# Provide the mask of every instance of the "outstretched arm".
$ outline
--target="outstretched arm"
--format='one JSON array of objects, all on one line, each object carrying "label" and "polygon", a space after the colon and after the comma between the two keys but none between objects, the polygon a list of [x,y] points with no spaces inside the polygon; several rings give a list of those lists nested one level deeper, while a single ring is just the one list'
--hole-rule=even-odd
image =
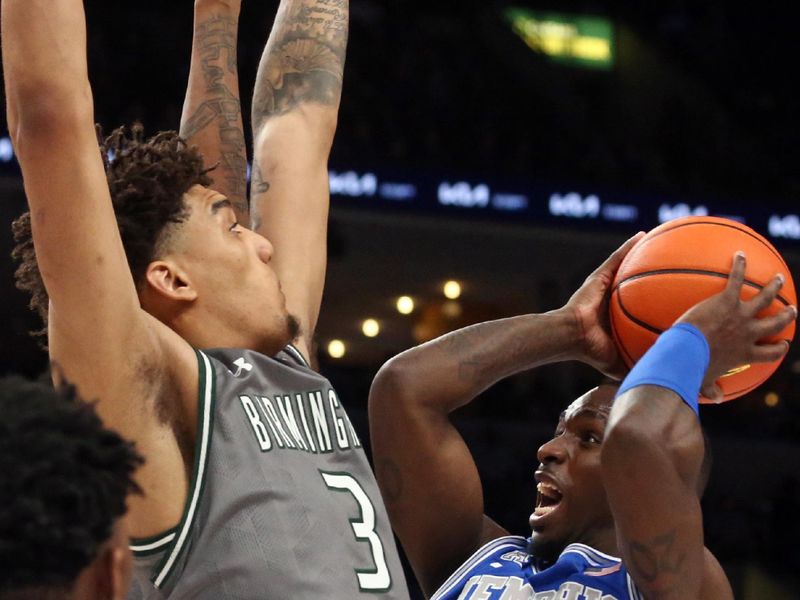
[{"label": "outstretched arm", "polygon": [[484,516],[483,493],[477,469],[467,446],[450,420],[450,413],[474,399],[477,395],[502,378],[547,363],[572,359],[589,361],[608,368],[618,365],[618,356],[607,333],[603,333],[598,317],[604,312],[606,292],[620,263],[638,238],[631,239],[592,275],[564,308],[547,314],[522,316],[470,326],[405,352],[386,363],[375,378],[370,394],[369,413],[373,455],[377,477],[394,528],[424,590],[430,595],[478,546],[505,533],[502,528]]},{"label": "outstretched arm", "polygon": [[327,164],[337,122],[348,33],[349,0],[282,0],[259,67],[253,103],[254,157],[251,190],[251,220],[253,228],[271,241],[275,249],[273,262],[285,294],[289,311],[300,320],[302,332],[297,344],[307,356],[319,312],[326,269],[326,248],[329,189]]},{"label": "outstretched arm", "polygon": [[[704,442],[697,416],[674,390],[657,385],[642,385],[630,389],[617,398],[612,409],[601,456],[604,483],[617,528],[617,537],[625,564],[646,598],[656,600],[677,598],[727,600],[733,597],[719,564],[704,550],[698,482],[704,455]],[[773,301],[781,286],[777,278],[769,284],[751,301],[741,301],[740,296],[745,270],[744,257],[737,256],[726,291],[690,309],[678,322],[691,323],[705,335],[710,351],[710,360],[703,384],[704,395],[712,398],[714,382],[731,368],[748,363],[773,361],[783,356],[788,348],[787,342],[768,344],[758,342],[781,331],[798,315],[795,308],[786,308],[775,316],[758,319],[757,315]],[[636,368],[631,375],[640,375]]]},{"label": "outstretched arm", "polygon": [[[135,533],[146,535],[148,529],[169,528],[179,520],[187,485],[180,451],[168,425],[160,418],[156,402],[163,380],[157,365],[164,364],[166,329],[142,312],[116,224],[94,127],[92,94],[87,76],[85,15],[81,0],[2,0],[2,49],[10,132],[22,169],[38,264],[50,298],[49,347],[57,371],[76,384],[83,398],[98,399],[98,411],[105,422],[135,441],[146,458],[158,455],[158,461],[149,461],[136,476],[146,496],[130,499]],[[190,347],[182,356],[193,361]]]},{"label": "outstretched arm", "polygon": [[198,146],[207,166],[218,165],[212,173],[214,189],[224,195],[231,201],[238,220],[246,226],[250,221],[246,190],[247,162],[240,101],[237,62],[237,40],[241,0],[195,0],[193,42],[190,73],[181,122],[180,134],[189,144]]}]

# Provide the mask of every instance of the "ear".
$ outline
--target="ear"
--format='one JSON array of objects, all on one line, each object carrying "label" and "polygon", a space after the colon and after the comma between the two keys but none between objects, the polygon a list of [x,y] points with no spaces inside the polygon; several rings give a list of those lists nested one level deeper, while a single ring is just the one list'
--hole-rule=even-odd
[{"label": "ear", "polygon": [[111,593],[108,597],[118,600],[124,600],[127,596],[131,580],[132,564],[132,558],[130,549],[126,546],[121,547],[117,546],[110,550],[111,582]]},{"label": "ear", "polygon": [[90,565],[81,572],[76,580],[73,590],[76,598],[100,598],[118,600],[125,599],[127,592],[127,586],[130,582],[126,579],[130,574],[130,563],[126,562],[124,553],[121,548],[114,547],[113,541],[105,544],[100,548],[95,558]]},{"label": "ear", "polygon": [[164,298],[176,301],[193,302],[197,297],[197,292],[193,286],[187,273],[171,260],[158,260],[149,264],[146,273],[146,279],[148,287]]}]

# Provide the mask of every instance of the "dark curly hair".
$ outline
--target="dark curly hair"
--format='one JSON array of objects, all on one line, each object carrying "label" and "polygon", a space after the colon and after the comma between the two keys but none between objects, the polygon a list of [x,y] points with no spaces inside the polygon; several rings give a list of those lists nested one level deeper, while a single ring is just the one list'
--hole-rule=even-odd
[{"label": "dark curly hair", "polygon": [[[129,128],[120,128],[104,139],[98,126],[98,137],[115,215],[130,269],[137,287],[142,283],[147,267],[166,247],[172,227],[185,221],[188,216],[189,210],[182,197],[194,185],[210,186],[209,169],[204,169],[202,157],[195,147],[191,147],[174,131],[163,132],[145,140],[142,126],[137,124]],[[15,274],[17,288],[30,293],[29,307],[38,313],[43,320],[44,328],[33,335],[42,336],[47,332],[48,296],[38,268],[32,236],[30,215],[27,211],[13,223],[12,228],[16,245],[11,256],[20,263]]]},{"label": "dark curly hair", "polygon": [[0,599],[28,597],[43,598],[67,594],[80,572],[94,560],[100,547],[110,538],[114,522],[126,512],[126,498],[129,493],[141,493],[133,478],[134,471],[143,461],[132,444],[103,426],[92,405],[79,399],[74,388],[66,383],[57,391],[49,384],[13,377],[0,380],[0,544]]}]

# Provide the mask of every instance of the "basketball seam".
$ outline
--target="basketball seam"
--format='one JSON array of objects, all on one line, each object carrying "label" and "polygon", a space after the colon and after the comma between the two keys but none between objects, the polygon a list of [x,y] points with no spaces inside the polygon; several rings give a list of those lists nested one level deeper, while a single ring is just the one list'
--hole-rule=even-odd
[{"label": "basketball seam", "polygon": [[[719,278],[728,279],[729,275],[726,273],[717,272],[709,270],[695,269],[658,269],[635,274],[628,277],[618,282],[614,289],[618,291],[621,299],[621,293],[619,289],[622,285],[630,281],[650,276],[654,276],[672,274],[695,274],[706,275]],[[745,279],[742,284],[762,291],[764,286],[749,280]],[[775,298],[785,306],[789,305],[789,301],[779,294]],[[622,304],[620,299],[620,306]]]},{"label": "basketball seam", "polygon": [[732,224],[713,221],[694,221],[689,223],[678,223],[655,234],[650,237],[644,242],[645,244],[659,236],[679,228],[695,225],[710,225],[730,228],[745,234],[754,239],[770,251],[773,255],[777,257],[786,270],[790,271],[782,256],[767,242],[747,229],[736,226]]}]

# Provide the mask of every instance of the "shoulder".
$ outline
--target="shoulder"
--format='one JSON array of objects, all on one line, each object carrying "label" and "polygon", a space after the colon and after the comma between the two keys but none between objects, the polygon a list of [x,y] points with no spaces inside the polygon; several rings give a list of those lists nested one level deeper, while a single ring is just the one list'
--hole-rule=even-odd
[{"label": "shoulder", "polygon": [[704,599],[713,600],[733,600],[734,596],[730,583],[722,567],[719,562],[709,549],[705,547],[704,552],[704,568],[703,579],[700,597]]},{"label": "shoulder", "polygon": [[437,600],[448,598],[457,590],[462,588],[469,578],[488,569],[496,570],[505,567],[520,568],[531,559],[527,551],[527,540],[520,536],[503,536],[487,543],[480,548],[455,571],[440,587],[430,599]]}]

